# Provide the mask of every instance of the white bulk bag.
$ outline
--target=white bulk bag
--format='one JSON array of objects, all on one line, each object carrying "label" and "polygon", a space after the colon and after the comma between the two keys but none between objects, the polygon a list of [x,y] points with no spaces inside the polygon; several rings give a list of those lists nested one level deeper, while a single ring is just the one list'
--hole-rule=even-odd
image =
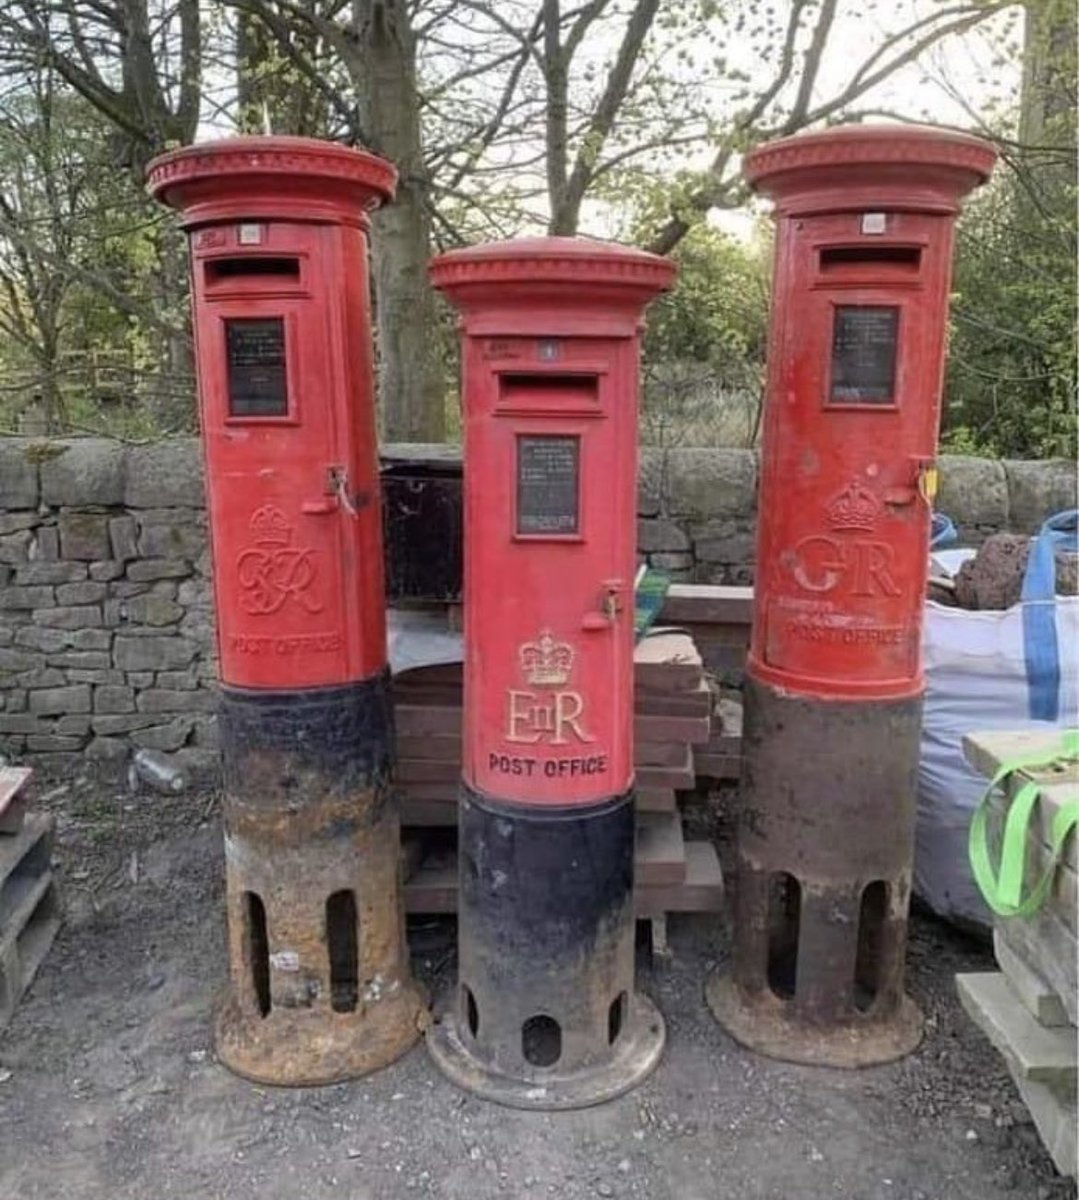
[{"label": "white bulk bag", "polygon": [[[967,848],[970,819],[988,783],[965,763],[961,738],[972,731],[1076,726],[1079,715],[1079,597],[1057,597],[1053,600],[1024,601],[1004,611],[972,611],[926,602],[923,648],[927,684],[918,779],[918,810],[914,872],[914,890],[937,914],[962,923],[990,926],[990,916],[970,872]],[[1024,610],[1033,604],[1054,608],[1060,669],[1059,708],[1056,721],[1031,721],[1024,630]]]}]

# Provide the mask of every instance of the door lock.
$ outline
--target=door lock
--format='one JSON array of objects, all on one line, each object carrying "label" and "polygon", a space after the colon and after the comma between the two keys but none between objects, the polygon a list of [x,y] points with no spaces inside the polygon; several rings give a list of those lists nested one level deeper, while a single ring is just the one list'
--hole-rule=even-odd
[{"label": "door lock", "polygon": [[603,582],[604,595],[598,610],[587,612],[582,619],[582,629],[594,631],[609,629],[613,626],[622,609],[621,598],[620,594],[623,588],[623,580],[608,580]]}]

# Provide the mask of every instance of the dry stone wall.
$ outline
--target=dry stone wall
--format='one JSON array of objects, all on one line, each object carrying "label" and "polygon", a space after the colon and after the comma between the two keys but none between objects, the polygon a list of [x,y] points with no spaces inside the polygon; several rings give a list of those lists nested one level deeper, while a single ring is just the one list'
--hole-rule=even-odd
[{"label": "dry stone wall", "polygon": [[[88,761],[120,764],[139,746],[178,753],[193,768],[215,763],[216,662],[201,457],[195,438],[132,446],[93,438],[66,441],[0,439],[0,752],[61,769]],[[755,452],[736,449],[672,448],[642,452],[638,504],[638,548],[652,564],[666,569],[677,579],[711,583],[752,583],[758,463]],[[1075,469],[1069,462],[1002,462],[944,455],[939,508],[954,519],[965,542],[971,545],[998,531],[1034,532],[1048,513],[1075,506]],[[423,447],[387,447],[397,457],[422,457]]]},{"label": "dry stone wall", "polygon": [[0,752],[33,757],[43,766],[64,767],[76,762],[122,762],[137,747],[184,752],[191,766],[209,766],[215,754],[216,667],[202,475],[197,442],[188,440],[133,447],[96,439],[57,443],[0,441]]}]

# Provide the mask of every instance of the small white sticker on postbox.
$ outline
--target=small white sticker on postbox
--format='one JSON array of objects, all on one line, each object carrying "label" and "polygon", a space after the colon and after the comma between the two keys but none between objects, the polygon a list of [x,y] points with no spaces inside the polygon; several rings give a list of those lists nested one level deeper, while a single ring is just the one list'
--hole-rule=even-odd
[{"label": "small white sticker on postbox", "polygon": [[260,245],[263,241],[264,226],[260,223],[240,223],[237,229],[238,245]]},{"label": "small white sticker on postbox", "polygon": [[887,214],[878,212],[862,213],[861,226],[862,235],[879,235],[886,233],[887,219]]}]

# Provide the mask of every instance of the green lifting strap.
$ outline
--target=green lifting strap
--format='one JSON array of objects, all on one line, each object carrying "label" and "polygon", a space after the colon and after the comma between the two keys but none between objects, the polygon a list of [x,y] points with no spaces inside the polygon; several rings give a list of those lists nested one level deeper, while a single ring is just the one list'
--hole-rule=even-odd
[{"label": "green lifting strap", "polygon": [[999,870],[994,870],[988,844],[988,806],[994,791],[1012,773],[1026,769],[1041,770],[1079,762],[1079,729],[1064,732],[1056,750],[1016,758],[1000,765],[972,818],[969,834],[969,859],[975,879],[987,904],[996,914],[1007,917],[1030,917],[1039,910],[1048,895],[1069,834],[1079,823],[1079,800],[1060,805],[1052,820],[1049,839],[1050,861],[1041,878],[1026,897],[1022,898],[1028,826],[1039,795],[1038,784],[1029,780],[1019,788],[1007,811],[1001,847]]},{"label": "green lifting strap", "polygon": [[641,569],[635,582],[635,620],[634,627],[635,641],[639,642],[646,634],[658,616],[671,583],[671,578],[666,572],[650,567]]}]

